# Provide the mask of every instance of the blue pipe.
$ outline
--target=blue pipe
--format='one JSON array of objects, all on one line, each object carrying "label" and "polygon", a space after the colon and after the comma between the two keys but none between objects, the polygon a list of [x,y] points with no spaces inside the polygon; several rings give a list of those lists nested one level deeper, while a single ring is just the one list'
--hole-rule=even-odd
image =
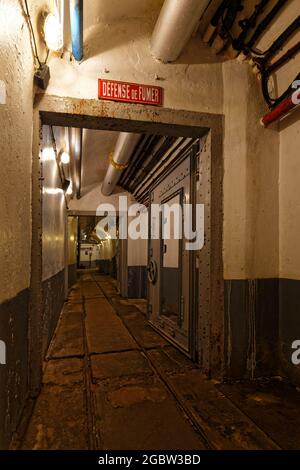
[{"label": "blue pipe", "polygon": [[74,58],[78,61],[82,61],[84,53],[83,46],[83,0],[70,0],[69,4],[70,8],[71,37],[72,39],[72,51]]}]

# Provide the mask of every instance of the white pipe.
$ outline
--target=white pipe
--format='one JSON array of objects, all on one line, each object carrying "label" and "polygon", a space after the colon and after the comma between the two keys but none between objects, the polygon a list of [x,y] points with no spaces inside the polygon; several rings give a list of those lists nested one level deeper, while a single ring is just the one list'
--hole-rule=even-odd
[{"label": "white pipe", "polygon": [[140,138],[140,134],[121,132],[117,141],[114,152],[112,156],[112,160],[107,171],[105,178],[103,182],[101,190],[103,195],[107,196],[111,195],[117,184],[121,176],[124,167],[128,164],[138,142]]},{"label": "white pipe", "polygon": [[73,190],[74,188],[77,199],[80,199],[81,195],[81,187],[82,153],[82,132],[83,132],[81,128],[69,128],[69,134],[70,156],[70,168],[72,184]]},{"label": "white pipe", "polygon": [[195,30],[205,10],[210,2],[210,0],[165,0],[164,4],[152,35],[151,48],[153,56],[163,62],[171,62],[177,59]]}]

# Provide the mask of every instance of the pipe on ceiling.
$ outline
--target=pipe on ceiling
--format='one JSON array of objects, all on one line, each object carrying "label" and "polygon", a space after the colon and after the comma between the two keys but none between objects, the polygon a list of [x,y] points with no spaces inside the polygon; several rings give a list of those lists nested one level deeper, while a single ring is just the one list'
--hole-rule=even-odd
[{"label": "pipe on ceiling", "polygon": [[286,5],[288,0],[278,0],[274,7],[271,10],[258,25],[255,31],[251,37],[248,41],[244,46],[247,49],[251,49],[256,43],[260,38],[262,36],[266,29],[270,24],[283,7],[284,6]]},{"label": "pipe on ceiling", "polygon": [[151,50],[154,57],[165,63],[175,61],[179,56],[194,32],[202,16],[211,0],[165,0],[165,1],[155,27],[152,37],[151,44]]},{"label": "pipe on ceiling", "polygon": [[77,199],[80,199],[81,195],[81,180],[82,158],[82,138],[83,132],[81,128],[69,128],[69,137],[70,159],[70,169],[73,191]]},{"label": "pipe on ceiling", "polygon": [[83,0],[69,0],[70,14],[71,35],[72,45],[72,51],[74,58],[78,61],[82,61],[84,53],[83,42]]},{"label": "pipe on ceiling", "polygon": [[115,188],[121,176],[122,172],[128,165],[131,157],[138,143],[141,136],[140,134],[121,132],[117,141],[114,152],[110,158],[110,163],[104,180],[102,186],[101,190],[103,195],[107,196],[111,195]]}]

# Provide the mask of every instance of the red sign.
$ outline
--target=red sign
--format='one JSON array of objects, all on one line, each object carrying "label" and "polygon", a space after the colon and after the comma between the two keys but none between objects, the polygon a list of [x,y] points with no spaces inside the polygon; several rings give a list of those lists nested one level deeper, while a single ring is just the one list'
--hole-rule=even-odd
[{"label": "red sign", "polygon": [[123,82],[111,80],[107,80],[99,79],[99,88],[98,95],[99,99],[127,102],[142,104],[146,104],[158,106],[162,106],[163,102],[163,89],[160,87],[149,85],[144,85],[140,84]]}]

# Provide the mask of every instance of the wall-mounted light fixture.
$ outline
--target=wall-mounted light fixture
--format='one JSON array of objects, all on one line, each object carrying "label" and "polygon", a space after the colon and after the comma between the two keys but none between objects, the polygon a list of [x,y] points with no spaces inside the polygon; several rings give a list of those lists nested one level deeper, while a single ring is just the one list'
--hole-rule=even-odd
[{"label": "wall-mounted light fixture", "polygon": [[61,21],[58,14],[48,13],[45,19],[44,28],[44,36],[46,44],[49,50],[54,51],[60,51],[63,47],[63,30],[61,25]]},{"label": "wall-mounted light fixture", "polygon": [[70,156],[68,152],[64,151],[63,151],[60,156],[60,160],[62,164],[66,164],[66,165],[70,163]]},{"label": "wall-mounted light fixture", "polygon": [[53,147],[45,147],[42,151],[42,160],[43,162],[50,161],[55,161],[55,153]]}]

